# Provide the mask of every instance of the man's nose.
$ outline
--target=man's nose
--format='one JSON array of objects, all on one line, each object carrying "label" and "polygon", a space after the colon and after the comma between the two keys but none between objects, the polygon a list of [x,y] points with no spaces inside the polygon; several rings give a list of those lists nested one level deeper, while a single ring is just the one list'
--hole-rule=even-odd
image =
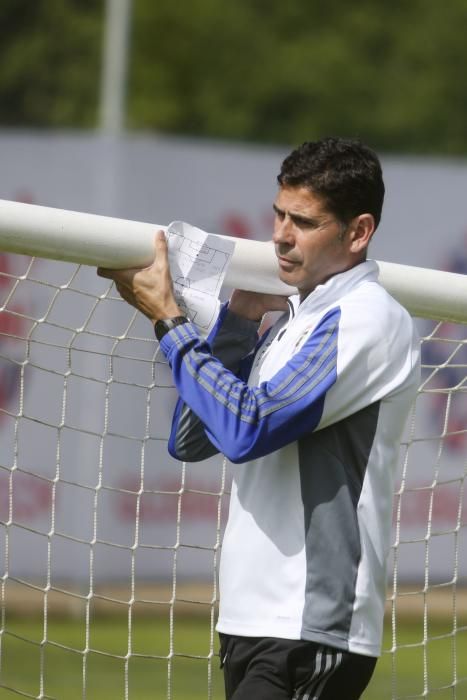
[{"label": "man's nose", "polygon": [[293,223],[290,218],[286,215],[281,221],[276,220],[274,228],[273,238],[273,242],[277,244],[281,244],[285,243],[289,245],[293,245],[294,240],[293,231]]}]

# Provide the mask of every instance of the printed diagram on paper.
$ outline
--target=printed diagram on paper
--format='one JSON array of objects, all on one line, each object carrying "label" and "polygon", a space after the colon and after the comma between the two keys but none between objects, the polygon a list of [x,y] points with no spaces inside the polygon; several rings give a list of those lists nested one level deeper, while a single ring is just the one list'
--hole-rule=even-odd
[{"label": "printed diagram on paper", "polygon": [[170,266],[177,302],[183,311],[198,327],[203,334],[208,334],[217,317],[219,308],[219,293],[235,246],[234,242],[203,231],[184,222],[176,222],[170,224],[167,229],[167,236]]}]

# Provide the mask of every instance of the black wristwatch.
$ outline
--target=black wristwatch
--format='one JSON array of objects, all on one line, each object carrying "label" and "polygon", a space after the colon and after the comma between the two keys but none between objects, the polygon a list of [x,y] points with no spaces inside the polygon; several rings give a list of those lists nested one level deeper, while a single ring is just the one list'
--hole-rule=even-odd
[{"label": "black wristwatch", "polygon": [[154,325],[156,338],[160,341],[166,333],[175,327],[189,322],[188,318],[184,316],[178,316],[171,318],[158,320]]}]

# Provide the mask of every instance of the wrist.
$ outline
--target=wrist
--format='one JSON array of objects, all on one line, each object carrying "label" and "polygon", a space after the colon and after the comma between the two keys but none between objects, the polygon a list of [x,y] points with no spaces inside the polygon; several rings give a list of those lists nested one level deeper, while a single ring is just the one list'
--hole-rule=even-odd
[{"label": "wrist", "polygon": [[249,308],[243,304],[237,304],[234,302],[230,301],[228,307],[229,311],[237,316],[245,319],[251,321],[258,323],[262,320],[262,314],[258,316],[258,314],[254,312],[254,309]]},{"label": "wrist", "polygon": [[155,311],[154,309],[150,316],[150,319],[154,325],[160,320],[171,319],[180,316],[184,316],[184,311],[175,303],[173,304],[168,304],[162,309]]},{"label": "wrist", "polygon": [[155,334],[158,341],[160,342],[161,340],[169,331],[178,326],[189,322],[189,318],[180,314],[169,318],[159,319],[155,321],[154,326]]}]

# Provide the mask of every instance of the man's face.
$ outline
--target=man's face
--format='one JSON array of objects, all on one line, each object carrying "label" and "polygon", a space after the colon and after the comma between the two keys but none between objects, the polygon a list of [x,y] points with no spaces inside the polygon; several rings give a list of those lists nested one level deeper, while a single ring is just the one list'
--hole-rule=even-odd
[{"label": "man's face", "polygon": [[326,210],[323,200],[305,187],[285,187],[279,189],[274,205],[275,216],[273,240],[278,260],[280,279],[286,283],[297,287],[303,300],[316,286],[325,282],[328,278],[353,266],[355,262],[350,252],[350,243],[349,228],[336,219],[335,215]]}]

